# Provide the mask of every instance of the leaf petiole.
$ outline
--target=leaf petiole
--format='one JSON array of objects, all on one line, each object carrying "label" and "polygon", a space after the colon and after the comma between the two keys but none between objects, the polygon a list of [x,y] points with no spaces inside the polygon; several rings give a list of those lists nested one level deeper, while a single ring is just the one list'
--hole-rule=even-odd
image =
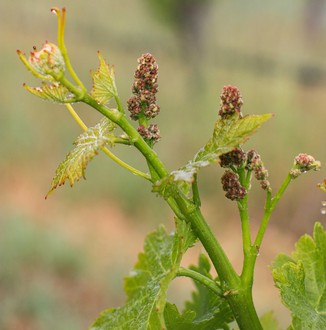
[{"label": "leaf petiole", "polygon": [[224,297],[223,293],[225,293],[223,291],[217,283],[213,280],[196,271],[189,269],[181,267],[177,270],[176,276],[178,277],[185,276],[183,277],[188,277],[200,283],[205,286],[211,290],[216,294],[221,297]]},{"label": "leaf petiole", "polygon": [[82,128],[85,132],[88,128],[79,116],[74,109],[71,104],[65,104],[68,110],[74,119],[81,128]]},{"label": "leaf petiole", "polygon": [[67,51],[64,40],[65,25],[66,19],[66,9],[62,7],[62,14],[61,11],[57,8],[51,8],[51,12],[55,13],[57,15],[58,21],[58,33],[57,37],[58,41],[58,46],[61,52],[65,62],[67,68],[70,74],[73,79],[81,88],[85,93],[87,90],[83,83],[81,81],[78,77],[71,64]]}]

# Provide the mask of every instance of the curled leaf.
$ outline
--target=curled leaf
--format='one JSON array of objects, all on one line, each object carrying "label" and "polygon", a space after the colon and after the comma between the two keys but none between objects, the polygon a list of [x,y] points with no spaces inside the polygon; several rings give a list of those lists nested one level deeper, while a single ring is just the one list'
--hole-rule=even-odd
[{"label": "curled leaf", "polygon": [[115,137],[111,132],[116,126],[106,118],[104,118],[95,126],[90,128],[79,136],[74,143],[75,147],[72,151],[68,153],[64,161],[60,163],[56,171],[55,176],[52,181],[51,188],[46,197],[56,188],[64,184],[66,180],[69,180],[71,186],[82,177],[85,178],[85,170],[88,164],[98,153],[101,148],[108,144],[113,146]]},{"label": "curled leaf", "polygon": [[63,85],[58,83],[48,84],[44,83],[42,87],[31,87],[25,84],[24,83],[24,88],[27,90],[31,93],[45,100],[57,103],[67,103],[76,102],[77,100],[75,96],[64,86]]},{"label": "curled leaf", "polygon": [[91,94],[99,103],[104,104],[108,103],[110,99],[117,96],[117,91],[115,83],[114,70],[113,66],[110,67],[103,58],[99,51],[98,55],[100,63],[98,68],[96,72],[92,74],[93,82],[93,88]]}]

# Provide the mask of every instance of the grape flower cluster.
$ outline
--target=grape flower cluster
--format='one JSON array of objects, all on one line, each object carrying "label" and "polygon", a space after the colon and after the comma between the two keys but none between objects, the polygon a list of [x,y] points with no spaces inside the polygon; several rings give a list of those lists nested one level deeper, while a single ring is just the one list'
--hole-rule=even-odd
[{"label": "grape flower cluster", "polygon": [[312,170],[316,171],[320,169],[321,165],[320,161],[314,160],[316,159],[312,156],[305,153],[300,153],[299,155],[294,158],[294,163],[292,169],[290,170],[290,174],[293,180],[303,173],[305,173],[310,170]]},{"label": "grape flower cluster", "polygon": [[253,172],[255,177],[260,183],[261,187],[265,190],[269,191],[271,190],[269,181],[267,180],[268,176],[268,172],[263,163],[259,154],[255,150],[251,150],[246,153],[240,148],[234,148],[233,150],[220,156],[220,166],[224,168],[228,168],[222,177],[222,185],[223,189],[226,193],[226,197],[229,199],[238,201],[244,198],[247,193],[247,189],[241,185],[240,181],[239,176],[237,172],[244,169],[249,172]]},{"label": "grape flower cluster", "polygon": [[242,97],[238,88],[234,86],[230,85],[223,87],[222,94],[220,95],[221,105],[220,109],[219,114],[222,118],[225,118],[236,113],[238,113],[240,117],[242,117],[241,110],[243,103]]},{"label": "grape flower cluster", "polygon": [[160,132],[157,124],[148,124],[149,120],[157,116],[160,110],[159,106],[156,102],[156,94],[158,91],[158,66],[154,57],[151,54],[147,53],[141,56],[138,60],[139,64],[135,72],[134,77],[135,79],[132,86],[133,97],[132,95],[127,102],[129,112],[132,119],[139,122],[138,132],[145,140],[153,144],[160,139]]}]

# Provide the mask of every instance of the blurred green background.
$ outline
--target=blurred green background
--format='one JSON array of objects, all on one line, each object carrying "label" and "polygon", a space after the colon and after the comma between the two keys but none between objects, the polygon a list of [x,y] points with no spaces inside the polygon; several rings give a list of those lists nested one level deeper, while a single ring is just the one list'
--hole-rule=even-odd
[{"label": "blurred green background", "polygon": [[[116,80],[121,99],[125,102],[129,98],[137,58],[143,53],[150,52],[156,57],[160,69],[158,102],[162,111],[155,121],[160,125],[162,140],[155,148],[171,171],[185,164],[209,138],[217,115],[222,85],[233,84],[241,90],[244,101],[243,114],[274,112],[274,116],[247,145],[260,153],[270,173],[270,180],[275,191],[292,165],[293,157],[300,152],[310,153],[325,164],[326,72],[326,0],[227,1],[223,0],[147,0],[49,1],[39,0],[29,1],[0,1],[0,56],[1,82],[0,95],[2,102],[0,113],[1,154],[0,231],[0,330],[85,329],[103,309],[124,303],[123,279],[135,262],[145,234],[163,222],[169,229],[173,228],[173,216],[162,200],[151,194],[151,187],[141,179],[127,173],[103,155],[94,160],[87,169],[87,181],[81,181],[72,189],[67,185],[54,192],[48,200],[44,200],[57,165],[71,148],[80,130],[63,106],[47,103],[28,94],[22,87],[22,82],[37,85],[36,80],[23,67],[15,53],[17,48],[28,54],[34,45],[39,48],[45,40],[56,41],[56,18],[49,10],[52,6],[67,7],[66,42],[72,63],[84,82],[90,87],[89,71],[97,67],[97,49],[116,67]],[[305,232],[311,233],[314,220],[325,222],[320,213],[321,201],[326,197],[314,186],[326,176],[324,171],[299,178],[289,189],[274,214],[261,251],[256,276],[255,298],[260,314],[273,308],[284,329],[289,320],[288,313],[279,301],[268,267],[278,252],[290,252],[296,239]],[[217,166],[201,172],[199,179],[203,202],[203,210],[233,262],[241,264],[240,230],[234,203],[224,200],[219,182],[222,171]],[[263,207],[263,195],[257,187],[253,187],[251,202],[252,226],[257,228]],[[170,299],[179,304],[190,297],[191,283],[178,280],[174,282]],[[143,160],[132,149],[122,147],[115,151],[122,159],[145,171]],[[94,124],[101,118],[98,114],[82,105],[76,105],[76,109],[89,126]],[[195,262],[200,247],[196,247],[185,257],[185,265]]]}]

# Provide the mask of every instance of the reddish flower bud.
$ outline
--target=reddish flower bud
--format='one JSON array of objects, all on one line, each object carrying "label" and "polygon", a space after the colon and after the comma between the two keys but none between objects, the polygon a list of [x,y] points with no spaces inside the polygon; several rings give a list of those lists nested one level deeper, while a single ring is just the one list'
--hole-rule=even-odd
[{"label": "reddish flower bud", "polygon": [[260,156],[255,150],[250,150],[247,154],[247,160],[246,169],[249,171],[254,171],[255,178],[260,181],[261,187],[265,190],[270,190],[270,184],[268,180],[267,181],[268,176],[268,172],[266,168],[265,168]]},{"label": "reddish flower bud", "polygon": [[242,199],[246,196],[247,192],[247,190],[242,186],[241,186],[238,175],[231,171],[227,170],[224,174],[221,179],[223,189],[226,193],[225,195],[228,199],[232,200],[236,200],[238,201]]},{"label": "reddish flower bud", "polygon": [[131,96],[127,102],[129,113],[130,111],[130,116],[133,120],[137,120],[141,111],[142,111],[141,104],[138,97],[134,96]]},{"label": "reddish flower bud", "polygon": [[156,103],[156,94],[158,90],[158,86],[157,82],[158,76],[158,66],[154,58],[151,54],[148,53],[141,56],[138,60],[139,64],[134,74],[135,80],[132,87],[132,91],[135,96],[131,97],[128,102],[128,108],[130,115],[133,120],[138,120],[142,116],[148,119],[156,117],[160,111],[160,107]]},{"label": "reddish flower bud", "polygon": [[263,189],[269,191],[271,191],[270,182],[267,180],[262,180],[261,179],[260,184],[262,188]]},{"label": "reddish flower bud", "polygon": [[158,124],[150,124],[147,128],[142,125],[139,126],[138,129],[139,134],[146,140],[154,144],[155,143],[159,141],[160,137],[160,131],[157,125]]},{"label": "reddish flower bud", "polygon": [[220,156],[220,163],[221,167],[227,168],[233,166],[241,167],[246,161],[247,157],[246,153],[240,148],[236,148],[231,151]]},{"label": "reddish flower bud", "polygon": [[307,171],[313,169],[315,170],[320,168],[320,162],[315,160],[315,158],[310,155],[304,153],[300,153],[299,155],[295,157],[294,161],[295,167],[296,165],[299,169],[303,171]]},{"label": "reddish flower bud", "polygon": [[150,104],[148,108],[144,110],[144,112],[146,116],[146,117],[151,118],[152,118],[156,117],[160,110],[160,106],[155,103],[151,103],[153,104]]},{"label": "reddish flower bud", "polygon": [[289,173],[291,175],[292,179],[294,179],[301,175],[303,173],[298,169],[291,169]]},{"label": "reddish flower bud", "polygon": [[246,169],[249,170],[253,170],[253,167],[256,159],[261,157],[259,155],[255,150],[251,150],[247,152],[247,160]]},{"label": "reddish flower bud", "polygon": [[321,165],[320,161],[316,161],[314,157],[310,155],[304,153],[300,153],[299,155],[295,157],[294,162],[293,168],[290,171],[290,175],[291,175],[293,179],[298,177],[301,174],[306,172],[310,170],[314,170],[316,171],[320,169]]},{"label": "reddish flower bud", "polygon": [[223,118],[224,118],[237,112],[241,115],[241,107],[243,103],[243,101],[239,89],[231,85],[228,85],[223,87],[222,93],[220,97],[221,101],[221,107],[219,113],[219,115]]}]

